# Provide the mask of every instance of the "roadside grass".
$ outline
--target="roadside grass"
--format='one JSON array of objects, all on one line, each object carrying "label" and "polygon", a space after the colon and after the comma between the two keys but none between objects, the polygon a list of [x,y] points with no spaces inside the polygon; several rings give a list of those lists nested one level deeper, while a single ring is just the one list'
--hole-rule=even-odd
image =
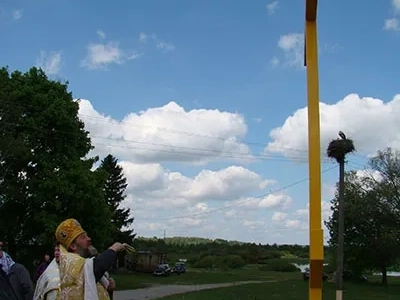
[{"label": "roadside grass", "polygon": [[[301,300],[308,299],[308,283],[301,280],[289,280],[272,283],[248,284],[244,285],[220,288],[176,295],[160,298],[160,300],[218,300],[259,300],[272,299]],[[400,295],[400,284],[396,284],[385,287],[371,283],[356,284],[354,283],[346,283],[343,295],[343,299],[360,300],[384,300],[399,299]],[[335,285],[332,283],[324,283],[323,292],[323,300],[335,300]]]},{"label": "roadside grass", "polygon": [[156,277],[151,274],[141,273],[112,274],[112,276],[115,280],[117,290],[137,289],[156,285],[177,284],[177,285],[204,284],[221,283],[243,281],[251,281],[292,280],[298,279],[301,280],[301,276],[300,272],[288,273],[272,272],[260,271],[256,268],[245,268],[238,270],[231,270],[227,271],[213,270],[188,269],[187,273],[179,275],[173,274],[166,277]]},{"label": "roadside grass", "polygon": [[[240,281],[269,281],[273,280],[278,282],[270,282],[255,284],[250,284],[214,289],[171,296],[161,299],[166,300],[212,300],[216,299],[223,300],[257,300],[272,299],[303,300],[308,298],[308,283],[302,280],[301,272],[282,273],[276,272],[260,271],[256,265],[249,265],[242,269],[225,271],[216,270],[188,269],[187,273],[180,275],[171,275],[167,277],[155,277],[151,274],[138,273],[124,274],[113,274],[112,277],[116,280],[117,290],[125,290],[149,287],[149,286],[173,284],[182,285],[237,282]],[[379,284],[380,276],[368,276],[369,283],[357,283],[345,282],[344,298],[354,300],[363,300],[400,299],[400,277],[389,277],[389,287],[384,287]],[[324,296],[323,300],[335,300],[335,283],[325,282],[323,290]]]}]

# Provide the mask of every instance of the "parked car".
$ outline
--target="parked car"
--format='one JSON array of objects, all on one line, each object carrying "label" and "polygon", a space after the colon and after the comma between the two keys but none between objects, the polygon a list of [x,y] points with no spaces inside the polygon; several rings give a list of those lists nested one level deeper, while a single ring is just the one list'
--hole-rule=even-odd
[{"label": "parked car", "polygon": [[[303,279],[304,280],[306,281],[309,280],[310,276],[310,271],[307,267],[303,273],[302,271]],[[322,276],[322,280],[325,281],[328,279],[328,275],[325,273],[323,273]]]},{"label": "parked car", "polygon": [[161,264],[157,266],[153,273],[154,276],[169,276],[171,272],[171,269],[168,264]]},{"label": "parked car", "polygon": [[174,267],[173,270],[173,272],[179,275],[185,273],[186,271],[185,263],[181,262],[177,262]]}]

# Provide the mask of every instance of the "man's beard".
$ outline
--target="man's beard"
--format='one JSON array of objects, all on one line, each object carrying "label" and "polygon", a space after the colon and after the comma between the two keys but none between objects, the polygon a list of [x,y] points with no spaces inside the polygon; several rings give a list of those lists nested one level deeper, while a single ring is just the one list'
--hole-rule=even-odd
[{"label": "man's beard", "polygon": [[93,257],[97,256],[98,252],[96,248],[93,246],[91,245],[88,247],[89,257]]},{"label": "man's beard", "polygon": [[81,248],[79,247],[77,250],[78,254],[83,257],[86,258],[88,258],[96,256],[98,253],[97,249],[93,246],[91,245],[86,248],[87,249]]}]

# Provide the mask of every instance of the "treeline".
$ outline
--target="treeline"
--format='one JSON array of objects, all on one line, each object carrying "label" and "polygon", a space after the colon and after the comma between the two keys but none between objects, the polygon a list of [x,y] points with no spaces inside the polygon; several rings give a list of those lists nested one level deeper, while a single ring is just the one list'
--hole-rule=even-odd
[{"label": "treeline", "polygon": [[42,70],[34,68],[25,73],[16,71],[11,73],[7,68],[0,68],[0,240],[4,242],[11,256],[31,269],[33,260],[43,257],[45,252],[51,253],[55,239],[54,234],[57,225],[64,219],[72,217],[78,219],[91,236],[97,247],[101,249],[115,240],[130,242],[134,235],[132,230],[121,229],[130,225],[133,220],[128,209],[120,209],[119,205],[125,197],[126,180],[116,158],[109,154],[100,162],[100,157],[89,157],[89,151],[93,149],[89,135],[78,115],[79,104],[73,100],[72,94],[68,91],[68,84],[49,80]]},{"label": "treeline", "polygon": [[[344,256],[345,268],[352,270],[354,274],[360,275],[364,272],[376,270],[382,272],[382,283],[387,285],[387,270],[399,268],[400,255],[400,151],[389,148],[377,152],[377,154],[369,160],[366,169],[361,172],[350,171],[345,174],[344,195]],[[332,249],[331,254],[335,256],[338,238],[338,191],[332,202],[332,216],[326,224],[329,230],[330,238],[329,243]],[[333,259],[330,264],[335,265],[337,260]]]},{"label": "treeline", "polygon": [[287,265],[293,262],[302,263],[308,263],[309,253],[309,247],[301,245],[288,245],[266,244],[266,245],[251,243],[247,243],[236,241],[228,241],[221,239],[214,240],[195,237],[171,237],[163,239],[138,237],[134,241],[134,245],[137,250],[147,250],[155,252],[163,252],[168,254],[168,261],[172,263],[181,259],[187,259],[187,263],[193,267],[204,268],[221,267],[236,268],[244,266],[246,264],[266,264],[278,259],[285,259]]}]

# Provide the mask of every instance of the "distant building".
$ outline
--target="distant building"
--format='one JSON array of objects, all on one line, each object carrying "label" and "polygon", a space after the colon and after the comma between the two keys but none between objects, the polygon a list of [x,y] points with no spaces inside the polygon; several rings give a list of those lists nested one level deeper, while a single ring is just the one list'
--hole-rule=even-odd
[{"label": "distant building", "polygon": [[136,254],[136,271],[141,272],[153,272],[157,266],[157,265],[166,263],[167,255],[168,254],[160,252],[144,251],[137,251]]}]

